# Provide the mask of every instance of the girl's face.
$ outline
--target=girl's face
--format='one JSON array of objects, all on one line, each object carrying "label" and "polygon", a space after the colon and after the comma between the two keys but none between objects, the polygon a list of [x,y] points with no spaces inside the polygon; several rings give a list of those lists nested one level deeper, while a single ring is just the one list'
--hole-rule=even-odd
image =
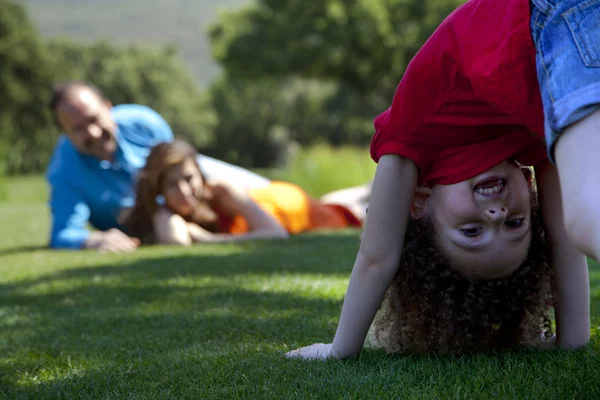
[{"label": "girl's face", "polygon": [[469,180],[451,185],[437,185],[430,189],[418,189],[415,202],[421,201],[423,214],[429,215],[434,223],[438,243],[451,265],[467,276],[491,279],[511,274],[522,264],[526,257],[531,239],[531,196],[530,191],[531,171],[508,162],[504,162],[489,170]]},{"label": "girl's face", "polygon": [[204,183],[198,167],[195,160],[188,158],[182,163],[169,169],[165,175],[162,188],[162,193],[165,198],[167,206],[175,213],[184,217],[191,215],[198,202],[198,199],[204,189]]}]

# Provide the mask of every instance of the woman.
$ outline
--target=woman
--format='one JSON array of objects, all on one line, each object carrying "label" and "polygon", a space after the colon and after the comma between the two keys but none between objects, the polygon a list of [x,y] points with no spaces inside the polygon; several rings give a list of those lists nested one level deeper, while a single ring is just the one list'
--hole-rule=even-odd
[{"label": "woman", "polygon": [[146,243],[189,245],[196,242],[225,242],[255,239],[283,239],[292,234],[319,229],[339,229],[362,226],[363,217],[359,211],[366,208],[368,186],[345,194],[344,204],[334,204],[339,195],[326,195],[323,201],[312,198],[296,185],[275,181],[262,188],[245,190],[217,181],[207,181],[198,166],[196,152],[193,147],[182,141],[158,144],[150,153],[146,165],[139,175],[135,206],[124,218],[124,224],[131,235],[139,238]]}]

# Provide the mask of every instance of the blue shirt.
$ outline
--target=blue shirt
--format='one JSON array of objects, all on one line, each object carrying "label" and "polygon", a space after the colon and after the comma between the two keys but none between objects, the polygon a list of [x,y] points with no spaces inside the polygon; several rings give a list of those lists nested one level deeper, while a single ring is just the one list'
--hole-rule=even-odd
[{"label": "blue shirt", "polygon": [[52,219],[50,246],[54,248],[80,249],[88,237],[87,222],[101,231],[119,227],[118,218],[123,208],[133,206],[135,195],[135,181],[138,170],[144,166],[151,148],[162,142],[169,142],[173,140],[173,133],[167,122],[157,113],[148,107],[137,105],[120,105],[112,108],[112,115],[117,125],[117,150],[114,162],[104,161],[78,152],[65,136],[61,137],[54,151],[47,173],[47,179],[51,189],[50,196],[50,204]]}]

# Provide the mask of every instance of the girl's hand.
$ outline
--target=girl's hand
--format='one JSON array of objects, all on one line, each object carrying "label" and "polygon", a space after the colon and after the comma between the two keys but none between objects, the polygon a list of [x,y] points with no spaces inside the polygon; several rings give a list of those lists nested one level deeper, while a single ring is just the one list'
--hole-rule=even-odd
[{"label": "girl's hand", "polygon": [[286,357],[293,358],[300,358],[308,360],[313,360],[317,359],[321,360],[325,360],[332,357],[332,344],[317,343],[309,346],[300,348],[286,353]]}]

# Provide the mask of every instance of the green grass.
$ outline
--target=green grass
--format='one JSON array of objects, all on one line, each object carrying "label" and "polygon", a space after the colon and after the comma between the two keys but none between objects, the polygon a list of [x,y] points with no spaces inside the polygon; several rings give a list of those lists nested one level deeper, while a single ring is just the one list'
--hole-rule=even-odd
[{"label": "green grass", "polygon": [[374,350],[365,351],[358,359],[341,362],[305,362],[283,358],[284,351],[315,342],[331,341],[359,240],[357,232],[297,236],[286,242],[199,246],[191,248],[149,247],[130,255],[51,251],[44,248],[48,229],[48,213],[45,205],[46,189],[41,178],[10,178],[4,182],[8,194],[0,206],[0,342],[0,398],[101,398],[105,399],[266,398],[457,398],[590,399],[600,394],[600,368],[598,336],[600,319],[600,265],[591,265],[594,341],[588,348],[575,352],[553,351],[525,351],[478,355],[458,359],[429,357],[389,357]]}]

